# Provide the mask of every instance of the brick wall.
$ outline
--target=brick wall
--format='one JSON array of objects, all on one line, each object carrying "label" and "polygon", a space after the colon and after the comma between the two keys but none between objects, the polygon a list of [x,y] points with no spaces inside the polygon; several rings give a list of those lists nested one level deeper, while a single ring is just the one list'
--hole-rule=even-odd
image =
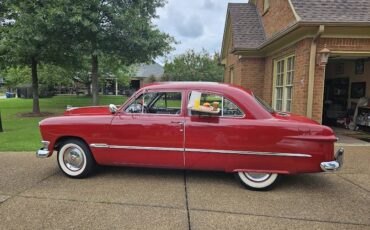
[{"label": "brick wall", "polygon": [[240,70],[241,72],[240,68],[241,68],[239,60],[237,55],[229,54],[228,53],[227,62],[225,66],[224,82],[227,83],[231,83],[230,78],[230,70],[233,69],[234,73],[234,84],[240,85],[240,75],[241,77]]},{"label": "brick wall", "polygon": [[252,90],[257,96],[262,97],[263,95],[264,84],[265,64],[265,58],[241,58],[240,61],[241,78],[240,85],[245,88]]},{"label": "brick wall", "polygon": [[269,9],[265,14],[263,11],[263,0],[257,0],[257,6],[259,13],[262,17],[262,21],[265,31],[267,38],[269,38],[278,32],[288,27],[296,22],[296,20],[291,8],[290,7],[288,0],[269,0]]},{"label": "brick wall", "polygon": [[293,91],[292,108],[293,113],[302,115],[306,116],[307,112],[307,107],[308,87],[309,71],[310,51],[311,47],[312,39],[304,39],[295,44],[295,70]]},{"label": "brick wall", "polygon": [[272,99],[273,81],[273,58],[272,56],[268,56],[265,60],[264,82],[262,99],[269,104],[272,105]]}]

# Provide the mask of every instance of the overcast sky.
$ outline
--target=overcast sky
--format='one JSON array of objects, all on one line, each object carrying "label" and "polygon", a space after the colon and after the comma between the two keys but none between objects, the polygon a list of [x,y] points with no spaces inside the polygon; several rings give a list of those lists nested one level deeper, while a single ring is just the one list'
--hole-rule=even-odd
[{"label": "overcast sky", "polygon": [[[220,52],[223,35],[227,6],[228,2],[240,2],[244,3],[248,0],[167,0],[168,2],[164,8],[160,8],[158,11],[159,18],[154,21],[161,31],[168,33],[174,37],[179,44],[175,45],[175,50],[169,56],[170,60],[175,55],[183,53],[189,49],[193,49],[199,52],[203,48],[211,53],[215,52]],[[163,58],[158,60],[163,62]]]}]

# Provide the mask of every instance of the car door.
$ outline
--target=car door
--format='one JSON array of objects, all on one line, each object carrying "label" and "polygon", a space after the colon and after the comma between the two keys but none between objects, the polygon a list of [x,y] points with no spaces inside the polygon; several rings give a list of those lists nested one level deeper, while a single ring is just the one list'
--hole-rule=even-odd
[{"label": "car door", "polygon": [[184,112],[182,104],[183,92],[179,91],[170,91],[165,92],[159,91],[145,92],[140,95],[127,106],[112,120],[111,127],[112,134],[110,146],[110,152],[116,164],[161,167],[184,168]]},{"label": "car door", "polygon": [[187,113],[185,131],[186,129],[185,140],[185,167],[189,169],[224,170],[228,163],[232,159],[234,151],[246,150],[249,144],[244,141],[252,134],[251,126],[248,126],[248,121],[246,121],[244,112],[232,101],[220,94],[209,92],[201,92],[200,106],[201,105],[207,104],[211,106],[216,102],[221,111],[217,114],[202,114],[188,109]]}]

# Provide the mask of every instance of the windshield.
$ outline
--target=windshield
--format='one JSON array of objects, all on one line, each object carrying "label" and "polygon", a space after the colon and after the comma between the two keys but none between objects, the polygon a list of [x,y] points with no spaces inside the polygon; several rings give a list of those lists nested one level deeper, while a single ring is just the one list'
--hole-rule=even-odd
[{"label": "windshield", "polygon": [[265,107],[265,111],[266,110],[270,113],[275,113],[275,111],[270,105],[260,98],[258,96],[254,95],[253,95],[257,102],[263,106],[264,109]]}]

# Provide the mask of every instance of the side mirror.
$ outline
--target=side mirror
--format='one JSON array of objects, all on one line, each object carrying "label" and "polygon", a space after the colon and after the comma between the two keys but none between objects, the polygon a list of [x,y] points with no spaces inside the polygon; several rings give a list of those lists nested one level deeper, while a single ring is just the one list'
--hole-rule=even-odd
[{"label": "side mirror", "polygon": [[109,107],[109,111],[113,114],[115,114],[116,113],[118,109],[117,108],[114,104],[110,104]]}]

